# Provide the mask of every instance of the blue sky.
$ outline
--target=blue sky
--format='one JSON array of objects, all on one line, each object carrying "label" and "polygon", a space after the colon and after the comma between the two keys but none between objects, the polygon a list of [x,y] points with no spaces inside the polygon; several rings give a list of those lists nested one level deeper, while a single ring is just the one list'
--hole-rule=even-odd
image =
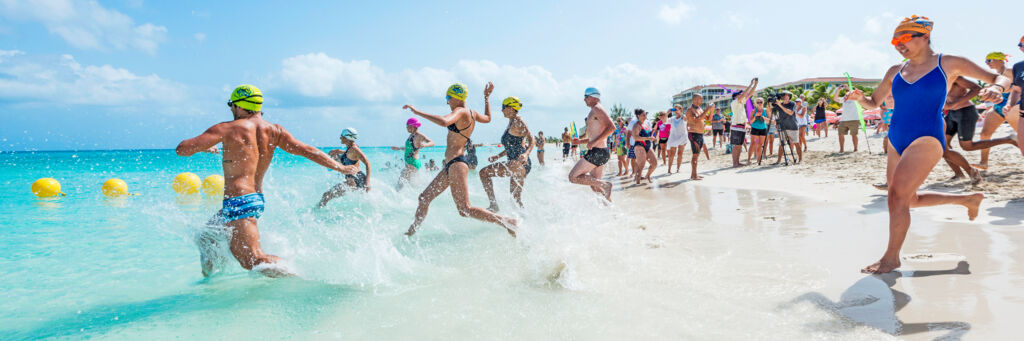
[{"label": "blue sky", "polygon": [[[512,94],[524,100],[523,114],[533,130],[555,135],[571,120],[581,121],[587,111],[581,97],[586,86],[601,87],[605,103],[657,110],[667,108],[671,95],[693,85],[711,83],[744,83],[756,75],[767,85],[813,76],[837,76],[848,70],[853,76],[876,78],[900,58],[888,43],[892,28],[902,17],[920,13],[936,21],[932,44],[941,52],[968,56],[980,63],[988,52],[999,50],[1011,54],[1011,62],[1022,60],[1015,44],[1024,32],[1015,16],[1024,11],[1021,2],[1001,2],[998,8],[977,8],[944,1],[910,4],[860,2],[856,8],[822,1],[753,3],[694,1],[351,2],[232,2],[124,0],[120,1],[0,0],[0,150],[45,150],[171,148],[214,123],[231,118],[224,104],[232,87],[248,82],[264,89],[266,119],[283,124],[299,138],[321,146],[336,145],[340,130],[350,126],[359,129],[363,145],[400,145],[403,140],[405,119],[411,116],[399,108],[406,102],[436,114],[445,114],[444,91],[451,82],[461,81],[470,87],[470,107],[482,111],[482,87],[489,80],[496,84],[495,103]],[[507,121],[500,116],[474,134],[478,141],[496,142]],[[444,128],[429,126],[424,131],[437,139],[444,135]]]}]

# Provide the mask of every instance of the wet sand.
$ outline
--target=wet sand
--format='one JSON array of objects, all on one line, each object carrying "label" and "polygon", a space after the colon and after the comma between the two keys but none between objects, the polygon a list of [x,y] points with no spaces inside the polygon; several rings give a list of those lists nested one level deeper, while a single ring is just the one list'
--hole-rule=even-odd
[{"label": "wet sand", "polygon": [[[634,185],[631,178],[607,177],[615,182],[615,206],[635,208],[638,214],[656,212],[669,215],[682,224],[691,219],[709,220],[736,239],[759,238],[777,252],[778,263],[796,262],[822,270],[821,283],[779,305],[780,311],[818,309],[835,316],[835,321],[809,321],[805,327],[809,334],[827,338],[832,333],[865,328],[906,339],[960,338],[985,340],[1015,338],[1019,311],[1024,311],[1024,199],[1024,160],[1014,146],[993,147],[987,181],[975,187],[967,181],[945,181],[953,175],[941,160],[922,189],[951,192],[981,192],[987,196],[977,221],[968,221],[965,208],[953,206],[912,209],[912,223],[902,254],[902,268],[887,275],[863,275],[858,270],[878,259],[885,249],[889,229],[885,193],[869,185],[884,181],[885,160],[880,151],[882,138],[870,133],[873,152],[835,154],[839,147],[831,131],[829,139],[810,138],[810,153],[805,155],[804,163],[794,166],[749,166],[733,169],[722,147],[711,151],[712,161],[701,158],[702,181],[689,181],[689,163],[684,162],[681,173],[665,174],[665,165],[659,165],[653,176],[654,184]],[[807,275],[780,271],[779,280]],[[977,152],[964,153],[970,162],[977,162]],[[995,136],[1004,136],[1008,128],[1004,126]],[[650,234],[667,226],[648,228]],[[689,151],[683,156],[689,162]]]}]

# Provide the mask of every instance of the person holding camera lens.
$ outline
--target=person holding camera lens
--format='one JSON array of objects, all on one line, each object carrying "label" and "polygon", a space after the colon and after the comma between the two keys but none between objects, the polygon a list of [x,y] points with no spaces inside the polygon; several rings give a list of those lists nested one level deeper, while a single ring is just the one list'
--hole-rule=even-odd
[{"label": "person holding camera lens", "polygon": [[791,148],[791,152],[794,147],[797,153],[797,158],[796,162],[802,161],[802,157],[803,151],[800,144],[798,126],[796,116],[796,103],[791,101],[792,94],[787,91],[780,95],[781,101],[776,101],[773,105],[773,110],[777,115],[777,125],[779,130],[780,148],[776,163],[777,164],[781,162],[786,151],[784,149],[788,144]]}]

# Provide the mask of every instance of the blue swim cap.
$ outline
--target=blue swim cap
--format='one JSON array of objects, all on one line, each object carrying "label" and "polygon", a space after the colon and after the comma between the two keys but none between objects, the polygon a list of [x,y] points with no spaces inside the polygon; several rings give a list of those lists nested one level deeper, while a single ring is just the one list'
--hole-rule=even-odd
[{"label": "blue swim cap", "polygon": [[598,89],[593,87],[588,87],[585,91],[585,96],[600,98],[600,93]]}]

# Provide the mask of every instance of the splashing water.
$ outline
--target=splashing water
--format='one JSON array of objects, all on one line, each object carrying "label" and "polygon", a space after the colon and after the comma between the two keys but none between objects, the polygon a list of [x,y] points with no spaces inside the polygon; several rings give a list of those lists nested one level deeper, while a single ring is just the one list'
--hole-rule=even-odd
[{"label": "splashing water", "polygon": [[[804,305],[782,310],[778,306],[819,284],[827,270],[799,265],[776,254],[762,234],[715,222],[696,198],[709,195],[699,187],[653,190],[654,199],[613,194],[613,205],[605,205],[587,187],[569,184],[565,177],[572,164],[549,160],[545,168],[536,163],[526,182],[522,208],[517,208],[508,191],[508,179],[496,179],[495,188],[501,211],[521,221],[517,240],[509,237],[501,227],[459,216],[448,191],[432,203],[427,219],[413,238],[403,236],[412,221],[419,194],[436,173],[421,171],[404,190],[395,190],[402,155],[385,148],[364,148],[374,165],[370,192],[351,192],[318,209],[320,195],[343,178],[306,160],[279,152],[265,180],[266,211],[259,222],[263,250],[280,257],[300,278],[270,279],[244,271],[230,257],[222,272],[203,280],[194,237],[220,206],[220,200],[178,196],[170,190],[170,179],[179,172],[192,171],[203,177],[220,173],[220,156],[176,157],[172,151],[129,151],[0,153],[0,226],[5,236],[0,242],[0,284],[0,339],[102,336],[116,338],[302,338],[413,339],[541,338],[546,339],[698,338],[707,339],[794,338],[879,339],[877,331],[850,325],[825,312]],[[67,197],[49,200],[33,198],[27,187],[38,177],[53,177],[62,182]],[[98,189],[110,176],[124,179],[136,197],[107,200]],[[476,172],[469,173],[470,202],[483,208],[488,204]],[[442,159],[443,148],[423,150],[423,159]],[[498,151],[480,148],[481,160]],[[731,200],[744,200],[737,191]]]}]

